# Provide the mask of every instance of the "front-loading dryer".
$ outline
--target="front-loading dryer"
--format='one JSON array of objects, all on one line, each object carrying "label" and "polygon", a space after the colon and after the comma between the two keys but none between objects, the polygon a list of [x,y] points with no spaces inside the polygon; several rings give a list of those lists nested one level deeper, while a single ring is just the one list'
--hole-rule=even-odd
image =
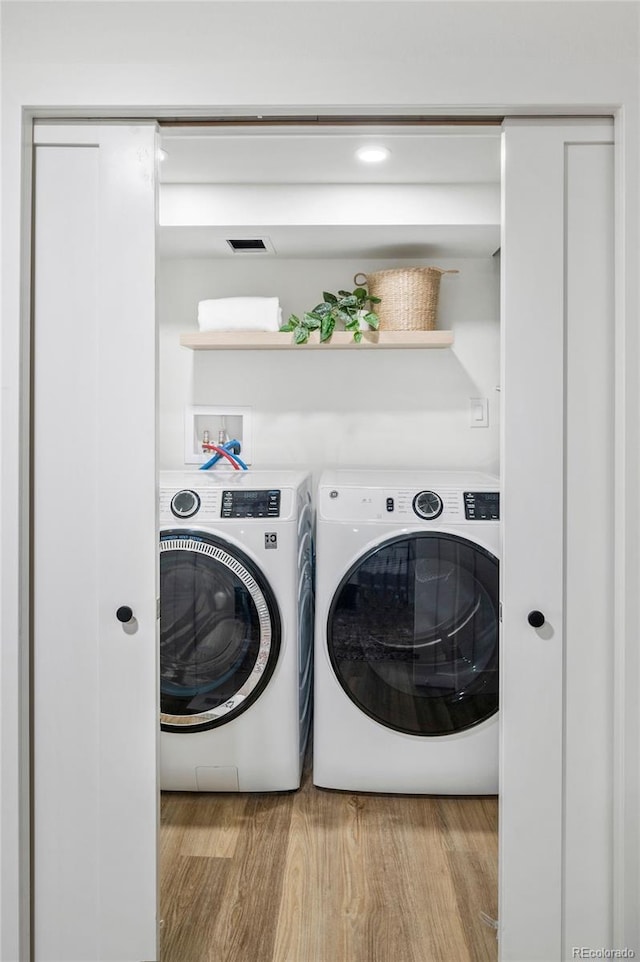
[{"label": "front-loading dryer", "polygon": [[162,472],[160,476],[160,787],[165,790],[200,791],[283,791],[299,788],[311,712],[313,608],[311,487],[309,475],[295,471]]},{"label": "front-loading dryer", "polygon": [[320,787],[357,791],[438,794],[495,794],[498,789],[499,561],[500,553],[499,490],[497,479],[483,474],[410,470],[337,470],[324,472],[319,481],[317,504],[316,617],[313,781]]}]

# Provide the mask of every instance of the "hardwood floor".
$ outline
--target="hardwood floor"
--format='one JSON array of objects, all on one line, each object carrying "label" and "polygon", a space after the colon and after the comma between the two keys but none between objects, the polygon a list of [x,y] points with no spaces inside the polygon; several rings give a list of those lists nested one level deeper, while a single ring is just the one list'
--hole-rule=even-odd
[{"label": "hardwood floor", "polygon": [[497,917],[497,798],[354,794],[315,789],[307,769],[300,792],[280,794],[239,794],[164,793],[162,798],[161,871],[162,962],[495,962],[497,956],[496,934],[480,916]]}]

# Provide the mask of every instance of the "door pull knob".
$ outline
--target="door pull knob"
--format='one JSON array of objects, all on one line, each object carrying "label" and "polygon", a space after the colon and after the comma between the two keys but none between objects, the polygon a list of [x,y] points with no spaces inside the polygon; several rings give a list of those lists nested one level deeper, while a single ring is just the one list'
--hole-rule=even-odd
[{"label": "door pull knob", "polygon": [[116,614],[117,620],[124,624],[131,622],[133,619],[133,611],[131,607],[127,606],[122,606],[117,609]]},{"label": "door pull knob", "polygon": [[546,620],[544,615],[541,611],[533,610],[529,612],[527,620],[530,625],[535,628],[539,628],[543,626]]}]

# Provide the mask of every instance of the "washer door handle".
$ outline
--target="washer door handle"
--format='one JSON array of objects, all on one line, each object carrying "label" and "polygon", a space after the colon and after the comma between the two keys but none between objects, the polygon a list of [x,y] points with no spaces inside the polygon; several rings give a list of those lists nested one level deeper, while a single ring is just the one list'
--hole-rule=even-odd
[{"label": "washer door handle", "polygon": [[530,625],[535,628],[540,628],[544,625],[546,620],[544,615],[541,611],[537,610],[533,610],[529,612],[527,620]]},{"label": "washer door handle", "polygon": [[116,615],[117,620],[124,624],[130,623],[133,619],[133,609],[129,606],[122,606],[117,609]]}]

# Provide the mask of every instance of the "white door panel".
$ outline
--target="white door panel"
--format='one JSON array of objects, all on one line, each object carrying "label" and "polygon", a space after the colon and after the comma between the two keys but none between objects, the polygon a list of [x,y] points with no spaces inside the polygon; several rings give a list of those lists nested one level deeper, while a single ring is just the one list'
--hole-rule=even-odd
[{"label": "white door panel", "polygon": [[[505,122],[503,188],[503,526],[501,708],[500,945],[502,962],[558,962],[571,956],[573,946],[611,947],[611,689],[612,535],[611,524],[612,436],[613,188],[611,130],[610,124],[510,122]],[[528,625],[528,613],[542,610],[547,621],[539,630]]]},{"label": "white door panel", "polygon": [[[155,380],[155,127],[41,127],[36,133],[35,177],[33,471],[33,634],[34,954],[36,962],[139,962],[156,959],[157,725]],[[126,627],[115,618],[121,605],[131,606],[136,620]]]},{"label": "white door panel", "polygon": [[614,539],[614,274],[613,173],[614,151],[612,144],[570,144],[566,148],[567,191],[566,204],[567,245],[566,268],[566,476],[565,563],[566,577],[565,616],[566,643],[565,668],[565,793],[564,852],[565,860],[564,927],[564,958],[571,959],[574,946],[615,947],[613,939],[612,892],[613,783]]},{"label": "white door panel", "polygon": [[[502,476],[501,512],[503,521],[501,674],[500,945],[502,962],[555,962],[560,959],[562,807],[562,551],[563,509],[562,486],[563,444],[562,418],[563,402],[563,237],[539,216],[540,196],[546,197],[550,212],[563,211],[563,179],[549,176],[561,161],[554,145],[539,145],[539,129],[507,127],[504,136],[502,270],[503,277]],[[534,608],[544,611],[548,625],[538,633],[527,625],[527,613]],[[543,278],[534,263],[543,251],[547,263],[561,265],[555,273],[547,269]],[[535,499],[530,502],[530,486],[534,487]]]}]

